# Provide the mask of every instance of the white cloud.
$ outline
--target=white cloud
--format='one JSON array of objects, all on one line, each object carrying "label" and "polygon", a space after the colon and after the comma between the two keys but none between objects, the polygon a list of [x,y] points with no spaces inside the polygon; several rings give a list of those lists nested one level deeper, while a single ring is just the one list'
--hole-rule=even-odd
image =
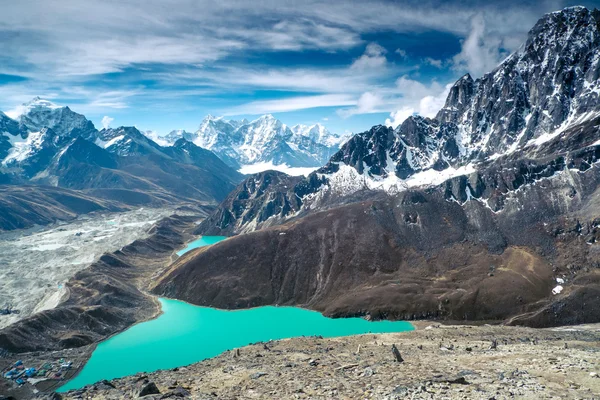
[{"label": "white cloud", "polygon": [[238,106],[225,111],[224,115],[260,114],[291,111],[321,107],[341,106],[354,105],[356,101],[353,96],[342,94],[326,94],[328,95],[302,96],[281,99],[254,101]]},{"label": "white cloud", "polygon": [[387,126],[396,127],[409,117],[417,113],[415,109],[409,106],[405,106],[398,110],[391,113],[390,116],[391,118],[386,119],[385,124]]},{"label": "white cloud", "polygon": [[[482,3],[475,6],[468,2],[411,2],[395,3],[384,0],[307,1],[281,0],[262,0],[255,2],[228,0],[217,2],[206,0],[129,0],[125,1],[97,0],[78,8],[72,0],[41,1],[22,0],[12,2],[6,13],[0,13],[0,28],[7,37],[0,42],[0,73],[20,75],[31,79],[25,82],[0,86],[0,107],[10,108],[38,94],[46,98],[55,96],[80,112],[93,111],[98,116],[111,112],[104,109],[128,108],[134,101],[159,103],[156,99],[176,99],[210,91],[211,98],[227,93],[268,89],[283,91],[311,92],[317,96],[334,95],[339,97],[321,102],[357,109],[387,111],[410,106],[420,112],[420,99],[436,93],[435,88],[419,97],[382,87],[385,80],[410,72],[386,60],[385,49],[375,43],[368,44],[363,54],[345,67],[327,67],[315,64],[292,68],[242,63],[249,57],[281,51],[317,50],[341,55],[365,45],[365,38],[376,38],[379,32],[415,33],[427,31],[448,32],[464,39],[461,52],[453,59],[454,69],[468,69],[475,75],[493,66],[501,56],[499,47],[514,51],[524,38],[527,31],[543,13],[562,7],[562,0],[525,3]],[[113,72],[112,85],[118,84],[123,93],[103,97],[98,74]],[[146,80],[156,82],[151,88],[140,87],[138,82]],[[68,94],[74,86],[96,88]],[[375,99],[364,93],[377,94],[376,107],[368,107]],[[396,54],[407,57],[405,49],[396,49]],[[284,108],[292,107],[292,103],[284,99]],[[307,107],[306,101],[297,101],[298,106]],[[170,105],[161,100],[161,110]],[[439,60],[432,59],[431,65],[439,65]],[[260,109],[260,101],[252,105]]]},{"label": "white cloud", "polygon": [[407,56],[407,52],[405,50],[398,48],[395,50],[396,55],[397,54],[401,56],[399,57],[405,58]]},{"label": "white cloud", "polygon": [[376,43],[370,43],[366,48],[364,54],[353,62],[350,69],[361,70],[369,70],[381,68],[385,66],[387,62],[387,58],[384,56],[387,52],[384,48]]},{"label": "white cloud", "polygon": [[370,113],[381,112],[381,107],[385,105],[386,101],[380,93],[372,92],[365,92],[355,101],[354,106],[350,108],[340,109],[336,113],[345,119],[353,115],[362,114],[366,114]]},{"label": "white cloud", "polygon": [[114,118],[108,116],[104,116],[101,121],[102,125],[104,129],[108,129],[109,128],[112,121],[114,121]]},{"label": "white cloud", "polygon": [[399,78],[396,82],[397,89],[402,96],[399,108],[390,114],[390,118],[386,119],[385,124],[389,126],[395,127],[402,123],[405,119],[414,114],[418,114],[427,117],[434,117],[443,106],[447,97],[452,84],[442,85],[434,81],[427,85],[404,76]]},{"label": "white cloud", "polygon": [[473,77],[478,77],[490,71],[497,66],[502,59],[506,57],[507,54],[501,51],[503,44],[501,38],[488,35],[486,31],[486,24],[483,14],[479,13],[471,19],[471,30],[468,36],[462,43],[461,52],[454,56],[453,60],[455,69],[468,71]]},{"label": "white cloud", "polygon": [[426,57],[424,60],[426,64],[433,66],[437,68],[442,68],[443,64],[442,60],[431,58],[433,57]]}]

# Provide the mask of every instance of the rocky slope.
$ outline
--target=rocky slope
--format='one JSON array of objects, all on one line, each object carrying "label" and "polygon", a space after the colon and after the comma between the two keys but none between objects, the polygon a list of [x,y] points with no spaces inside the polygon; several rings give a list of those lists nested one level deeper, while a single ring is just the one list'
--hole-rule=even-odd
[{"label": "rocky slope", "polygon": [[465,75],[450,92],[446,105],[434,120],[412,116],[396,129],[378,126],[349,140],[327,165],[304,179],[269,173],[257,175],[242,183],[198,229],[197,233],[240,235],[182,258],[159,281],[154,292],[198,304],[232,308],[269,304],[298,304],[334,315],[370,315],[376,318],[424,318],[493,320],[533,326],[548,326],[599,321],[600,237],[600,100],[595,90],[599,81],[598,12],[575,6],[543,17],[532,30],[525,45],[493,71],[475,82]]},{"label": "rocky slope", "polygon": [[[546,330],[506,327],[445,326],[419,324],[416,331],[393,334],[365,335],[326,339],[314,337],[275,341],[248,346],[190,366],[101,382],[63,395],[63,399],[137,399],[143,389],[147,399],[183,398],[202,399],[303,399],[326,398],[395,400],[408,398],[419,399],[457,399],[474,398],[491,399],[528,398],[592,399],[600,392],[599,347],[600,332],[598,326],[583,326],[566,329]],[[403,362],[397,362],[391,350],[393,344],[399,349]],[[494,339],[498,345],[492,349]]]}]

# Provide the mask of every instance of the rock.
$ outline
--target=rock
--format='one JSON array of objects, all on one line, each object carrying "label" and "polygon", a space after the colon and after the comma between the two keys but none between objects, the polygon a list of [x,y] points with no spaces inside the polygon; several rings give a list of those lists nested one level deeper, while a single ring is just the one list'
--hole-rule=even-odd
[{"label": "rock", "polygon": [[106,380],[103,380],[96,385],[99,391],[100,390],[106,390],[115,389],[115,386],[110,381]]},{"label": "rock", "polygon": [[370,377],[374,375],[375,373],[371,367],[366,367],[362,373],[362,376],[365,377]]},{"label": "rock", "polygon": [[466,385],[470,384],[466,379],[464,376],[459,376],[455,378],[439,377],[434,378],[434,382],[440,383],[457,384]]},{"label": "rock", "polygon": [[[36,399],[43,400],[62,400],[63,398],[61,394],[57,393],[50,393],[48,394],[39,394],[36,398]],[[7,400],[16,399],[13,397],[5,397],[0,395],[0,400]]]},{"label": "rock", "polygon": [[147,380],[142,380],[141,382],[140,380],[134,389],[133,392],[134,397],[141,397],[153,394],[160,394],[160,392],[157,387],[155,383]]},{"label": "rock", "polygon": [[178,398],[186,398],[191,396],[191,393],[187,390],[181,387],[177,387],[161,396],[161,399]]},{"label": "rock", "polygon": [[404,361],[400,353],[395,344],[392,345],[392,350],[395,360],[400,363]]},{"label": "rock", "polygon": [[260,377],[268,375],[267,373],[263,372],[257,372],[250,375],[251,380],[252,379],[259,379]]}]

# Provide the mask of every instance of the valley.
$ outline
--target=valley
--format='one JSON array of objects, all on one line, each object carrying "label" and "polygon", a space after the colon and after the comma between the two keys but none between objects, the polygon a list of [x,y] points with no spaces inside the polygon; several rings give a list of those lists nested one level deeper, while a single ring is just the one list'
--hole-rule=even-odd
[{"label": "valley", "polygon": [[175,210],[165,209],[142,209],[121,213],[97,213],[84,215],[73,221],[42,228],[33,228],[28,231],[9,232],[0,235],[0,263],[3,267],[0,271],[0,308],[9,303],[20,313],[0,316],[0,329],[38,312],[54,308],[64,299],[68,297],[66,284],[69,279],[81,270],[89,266],[104,254],[118,250],[126,243],[144,239],[149,235],[148,231],[159,220],[172,214]]}]

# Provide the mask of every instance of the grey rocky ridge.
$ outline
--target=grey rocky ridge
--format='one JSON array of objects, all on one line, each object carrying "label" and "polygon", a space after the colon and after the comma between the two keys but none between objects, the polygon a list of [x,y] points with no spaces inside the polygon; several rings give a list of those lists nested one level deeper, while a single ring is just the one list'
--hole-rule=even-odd
[{"label": "grey rocky ridge", "polygon": [[299,304],[334,316],[369,315],[374,318],[477,320],[493,320],[533,326],[550,326],[600,321],[600,213],[600,166],[600,12],[573,6],[544,16],[532,29],[524,45],[491,72],[475,80],[466,74],[453,85],[445,104],[435,118],[410,117],[396,128],[377,126],[348,140],[326,165],[305,178],[269,171],[250,177],[233,191],[212,215],[199,225],[196,234],[239,235],[178,261],[158,282],[155,293],[203,305],[232,308],[274,304]]}]

